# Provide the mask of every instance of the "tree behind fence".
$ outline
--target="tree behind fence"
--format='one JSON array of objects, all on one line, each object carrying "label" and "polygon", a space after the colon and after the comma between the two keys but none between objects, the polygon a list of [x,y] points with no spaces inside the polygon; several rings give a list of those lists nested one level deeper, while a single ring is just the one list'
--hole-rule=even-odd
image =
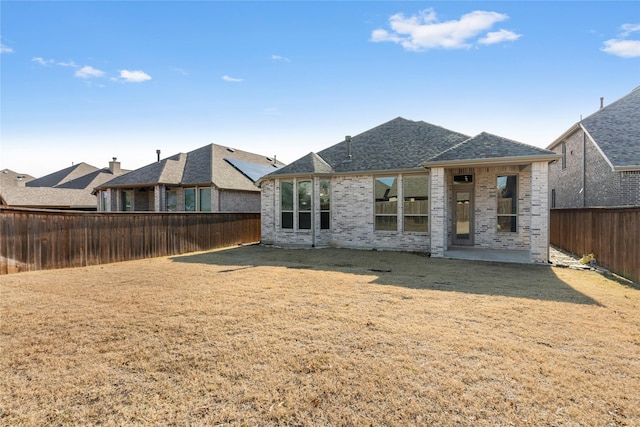
[{"label": "tree behind fence", "polygon": [[87,212],[55,211],[9,208],[0,208],[0,274],[16,272],[76,267],[180,254],[260,241],[260,213],[221,213]]},{"label": "tree behind fence", "polygon": [[640,284],[640,207],[628,208],[591,208],[569,209],[552,209],[550,219],[551,228],[550,239],[551,244],[577,255],[593,253],[598,264],[621,276]]}]

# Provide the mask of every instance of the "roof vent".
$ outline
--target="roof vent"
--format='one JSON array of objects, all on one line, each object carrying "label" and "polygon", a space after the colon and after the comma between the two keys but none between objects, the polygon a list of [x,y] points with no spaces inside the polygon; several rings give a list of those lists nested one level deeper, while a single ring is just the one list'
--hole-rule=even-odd
[{"label": "roof vent", "polygon": [[604,97],[600,97],[600,109],[602,109],[604,105]]},{"label": "roof vent", "polygon": [[227,151],[232,153],[236,151],[235,150],[231,148],[227,147],[227,149],[226,147]]}]

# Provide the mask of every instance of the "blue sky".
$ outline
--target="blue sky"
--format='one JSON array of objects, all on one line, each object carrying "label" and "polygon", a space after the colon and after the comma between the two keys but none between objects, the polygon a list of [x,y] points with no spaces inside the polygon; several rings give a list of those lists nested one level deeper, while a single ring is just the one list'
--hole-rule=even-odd
[{"label": "blue sky", "polygon": [[421,120],[472,136],[484,131],[544,148],[580,119],[598,110],[601,96],[607,105],[640,85],[640,3],[636,1],[425,2],[381,1],[306,2],[132,1],[0,2],[1,27],[0,166],[39,177],[82,161],[103,168],[115,156],[129,170],[154,162],[158,148],[164,157],[214,143],[276,157],[287,163],[400,116],[413,120]]}]

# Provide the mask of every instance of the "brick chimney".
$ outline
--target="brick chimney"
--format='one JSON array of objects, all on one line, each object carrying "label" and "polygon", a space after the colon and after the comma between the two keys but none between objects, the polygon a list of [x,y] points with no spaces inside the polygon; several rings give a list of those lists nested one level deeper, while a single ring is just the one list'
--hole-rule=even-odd
[{"label": "brick chimney", "polygon": [[115,175],[119,175],[121,173],[120,162],[118,162],[116,157],[114,157],[113,156],[112,161],[109,162],[109,169],[111,173]]}]

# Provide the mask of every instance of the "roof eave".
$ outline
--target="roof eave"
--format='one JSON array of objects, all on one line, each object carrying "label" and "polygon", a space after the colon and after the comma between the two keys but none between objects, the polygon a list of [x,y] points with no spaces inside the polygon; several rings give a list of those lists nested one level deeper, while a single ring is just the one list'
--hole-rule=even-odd
[{"label": "roof eave", "polygon": [[260,185],[264,181],[275,179],[283,179],[302,177],[321,177],[344,176],[371,175],[393,174],[423,172],[425,167],[420,166],[415,168],[395,169],[373,170],[367,170],[347,171],[319,172],[293,173],[273,175],[267,175],[256,182],[256,185]]},{"label": "roof eave", "polygon": [[627,166],[614,166],[613,169],[614,171],[619,172],[636,171],[640,171],[640,165],[631,165]]},{"label": "roof eave", "polygon": [[482,166],[505,165],[514,165],[545,161],[550,162],[560,159],[562,156],[558,154],[550,154],[548,155],[526,156],[477,159],[451,160],[425,162],[421,165],[426,168],[437,167],[465,167]]},{"label": "roof eave", "polygon": [[551,150],[554,148],[563,141],[570,135],[576,131],[577,130],[581,128],[580,122],[576,123],[566,131],[559,137],[552,142],[548,147],[546,147],[547,150]]}]

